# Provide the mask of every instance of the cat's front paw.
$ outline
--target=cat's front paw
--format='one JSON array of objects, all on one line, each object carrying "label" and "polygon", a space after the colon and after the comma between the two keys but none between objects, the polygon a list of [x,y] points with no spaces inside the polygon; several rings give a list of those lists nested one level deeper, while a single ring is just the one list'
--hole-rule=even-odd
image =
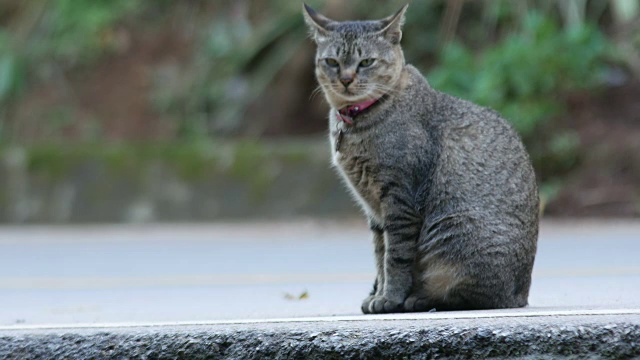
[{"label": "cat's front paw", "polygon": [[361,307],[362,312],[365,314],[369,314],[371,313],[369,309],[371,303],[376,297],[375,295],[371,295],[369,296],[363,300]]},{"label": "cat's front paw", "polygon": [[363,313],[368,314],[393,313],[398,312],[402,312],[404,309],[404,302],[400,301],[394,301],[383,296],[371,295],[364,300],[362,304],[362,309]]}]

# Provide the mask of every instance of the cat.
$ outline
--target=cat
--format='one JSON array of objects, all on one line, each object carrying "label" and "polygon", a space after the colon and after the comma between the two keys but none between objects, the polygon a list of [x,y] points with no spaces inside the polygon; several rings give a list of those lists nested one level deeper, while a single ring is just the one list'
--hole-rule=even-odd
[{"label": "cat", "polygon": [[527,306],[538,235],[539,200],[535,174],[524,145],[515,131],[497,112],[434,90],[416,68],[406,63],[400,43],[407,4],[394,15],[375,21],[334,21],[318,13],[304,3],[303,14],[317,48],[315,60],[315,75],[331,108],[329,115],[329,135],[333,164],[366,214],[373,237],[377,272],[372,293],[361,303],[363,313],[372,313],[509,308]]}]

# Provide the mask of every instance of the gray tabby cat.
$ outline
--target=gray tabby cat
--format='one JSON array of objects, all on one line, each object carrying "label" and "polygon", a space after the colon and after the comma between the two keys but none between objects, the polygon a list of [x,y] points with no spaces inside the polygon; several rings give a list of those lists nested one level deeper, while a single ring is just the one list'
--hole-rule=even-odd
[{"label": "gray tabby cat", "polygon": [[509,308],[526,306],[537,243],[539,202],[534,172],[523,144],[509,124],[496,112],[432,89],[417,69],[405,63],[400,43],[406,6],[393,16],[381,20],[339,22],[328,19],[305,5],[303,13],[317,47],[315,74],[331,107],[329,121],[333,163],[366,213],[374,238],[377,272],[373,292],[362,302],[363,313],[380,313],[410,311]]}]

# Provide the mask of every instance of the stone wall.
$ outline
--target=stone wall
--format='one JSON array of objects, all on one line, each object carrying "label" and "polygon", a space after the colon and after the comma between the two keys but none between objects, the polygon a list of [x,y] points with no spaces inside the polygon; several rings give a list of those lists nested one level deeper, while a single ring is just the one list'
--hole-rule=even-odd
[{"label": "stone wall", "polygon": [[358,216],[358,211],[329,163],[329,151],[324,139],[292,141],[251,142],[148,145],[95,145],[11,147],[0,148],[0,223],[70,223],[184,221],[209,221],[221,219],[266,218],[283,218],[295,216]]}]

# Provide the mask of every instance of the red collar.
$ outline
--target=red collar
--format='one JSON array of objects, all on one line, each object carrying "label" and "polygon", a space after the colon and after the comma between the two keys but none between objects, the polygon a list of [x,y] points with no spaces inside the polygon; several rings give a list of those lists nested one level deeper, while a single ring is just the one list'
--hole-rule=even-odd
[{"label": "red collar", "polygon": [[350,125],[353,125],[353,118],[377,102],[379,98],[375,99],[369,100],[363,102],[345,107],[337,111],[338,119]]}]

